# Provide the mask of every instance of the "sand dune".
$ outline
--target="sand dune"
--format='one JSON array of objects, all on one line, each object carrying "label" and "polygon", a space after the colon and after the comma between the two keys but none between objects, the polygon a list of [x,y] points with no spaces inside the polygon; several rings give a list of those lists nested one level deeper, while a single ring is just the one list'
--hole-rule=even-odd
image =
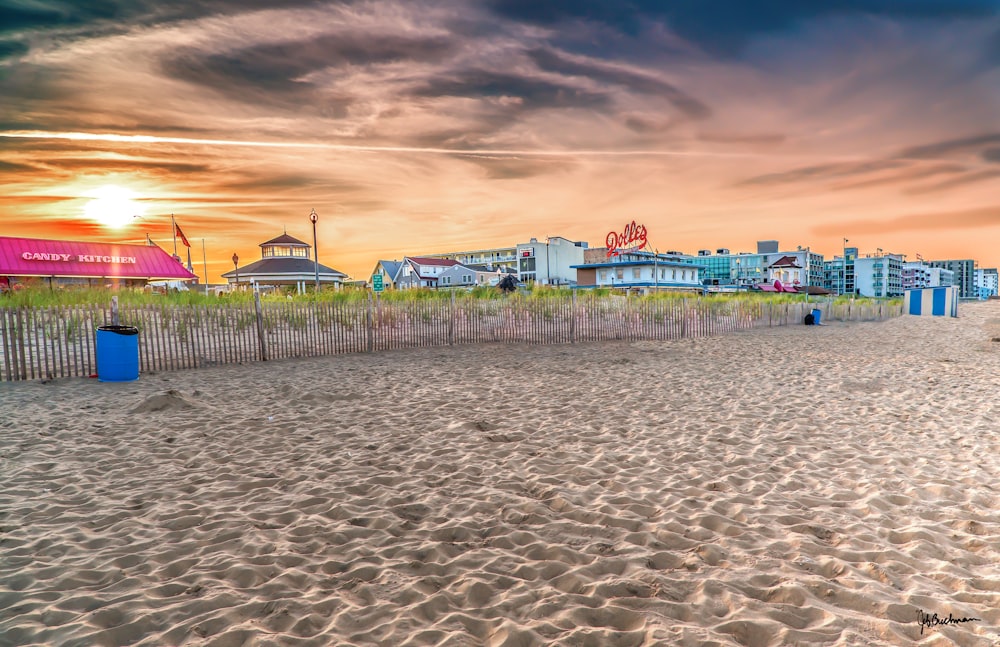
[{"label": "sand dune", "polygon": [[1000,349],[1000,303],[961,305],[961,319],[903,318],[886,322],[764,329],[711,339],[541,347],[491,346],[401,351],[155,374],[125,385],[77,379],[0,385],[0,645],[121,646],[490,645],[964,645],[1000,645],[1000,413],[996,405]]}]

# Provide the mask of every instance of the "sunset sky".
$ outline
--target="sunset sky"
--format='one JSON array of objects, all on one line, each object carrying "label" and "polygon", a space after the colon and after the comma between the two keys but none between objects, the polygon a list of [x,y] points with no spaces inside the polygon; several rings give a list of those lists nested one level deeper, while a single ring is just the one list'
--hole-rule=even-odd
[{"label": "sunset sky", "polygon": [[283,231],[312,244],[309,210],[317,210],[320,262],[364,280],[378,259],[506,245],[557,235],[601,246],[608,231],[634,220],[646,225],[653,247],[694,253],[701,248],[755,251],[757,240],[778,239],[783,250],[805,245],[829,258],[840,253],[845,237],[864,254],[882,250],[926,258],[975,258],[983,268],[1000,266],[1000,5],[982,0],[480,0],[307,2],[292,0],[3,0],[0,11],[0,235],[141,243],[147,234],[171,252],[170,213],[195,247],[196,272],[201,273],[201,240],[206,240],[210,280],[217,282],[237,251],[242,265],[260,257],[257,244]]}]

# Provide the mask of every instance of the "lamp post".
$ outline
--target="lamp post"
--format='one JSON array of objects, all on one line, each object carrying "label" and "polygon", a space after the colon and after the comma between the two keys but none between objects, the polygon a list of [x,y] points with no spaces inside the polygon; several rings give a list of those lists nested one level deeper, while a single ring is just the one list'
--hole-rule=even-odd
[{"label": "lamp post", "polygon": [[317,294],[320,290],[319,277],[319,271],[318,254],[316,230],[316,226],[318,219],[318,214],[312,208],[309,218],[312,224],[314,246],[313,244],[315,272],[315,290]]},{"label": "lamp post", "polygon": [[238,263],[239,259],[238,254],[234,252],[232,259],[236,275],[235,286],[238,290],[239,282]]}]

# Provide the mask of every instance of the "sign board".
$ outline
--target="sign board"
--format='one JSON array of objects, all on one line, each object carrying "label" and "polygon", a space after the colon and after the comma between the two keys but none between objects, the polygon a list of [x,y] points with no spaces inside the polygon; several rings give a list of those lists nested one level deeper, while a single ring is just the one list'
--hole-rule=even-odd
[{"label": "sign board", "polygon": [[621,233],[613,231],[606,236],[607,256],[610,257],[640,250],[646,247],[648,243],[647,236],[647,231],[645,225],[638,225],[634,220],[628,224]]},{"label": "sign board", "polygon": [[384,291],[383,275],[379,274],[372,275],[372,287],[374,292],[380,292]]}]

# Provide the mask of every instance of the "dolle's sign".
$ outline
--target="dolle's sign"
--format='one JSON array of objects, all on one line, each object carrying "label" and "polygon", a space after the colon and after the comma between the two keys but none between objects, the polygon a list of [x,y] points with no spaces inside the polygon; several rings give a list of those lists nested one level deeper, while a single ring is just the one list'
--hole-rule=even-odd
[{"label": "dolle's sign", "polygon": [[77,255],[58,253],[34,252],[25,251],[21,255],[22,259],[28,261],[48,261],[69,262],[73,261],[89,263],[134,264],[136,264],[136,257],[84,254]]},{"label": "dolle's sign", "polygon": [[608,249],[607,256],[612,257],[623,253],[640,250],[647,246],[647,231],[645,225],[638,225],[634,220],[621,232],[610,231],[606,238],[606,245]]}]

